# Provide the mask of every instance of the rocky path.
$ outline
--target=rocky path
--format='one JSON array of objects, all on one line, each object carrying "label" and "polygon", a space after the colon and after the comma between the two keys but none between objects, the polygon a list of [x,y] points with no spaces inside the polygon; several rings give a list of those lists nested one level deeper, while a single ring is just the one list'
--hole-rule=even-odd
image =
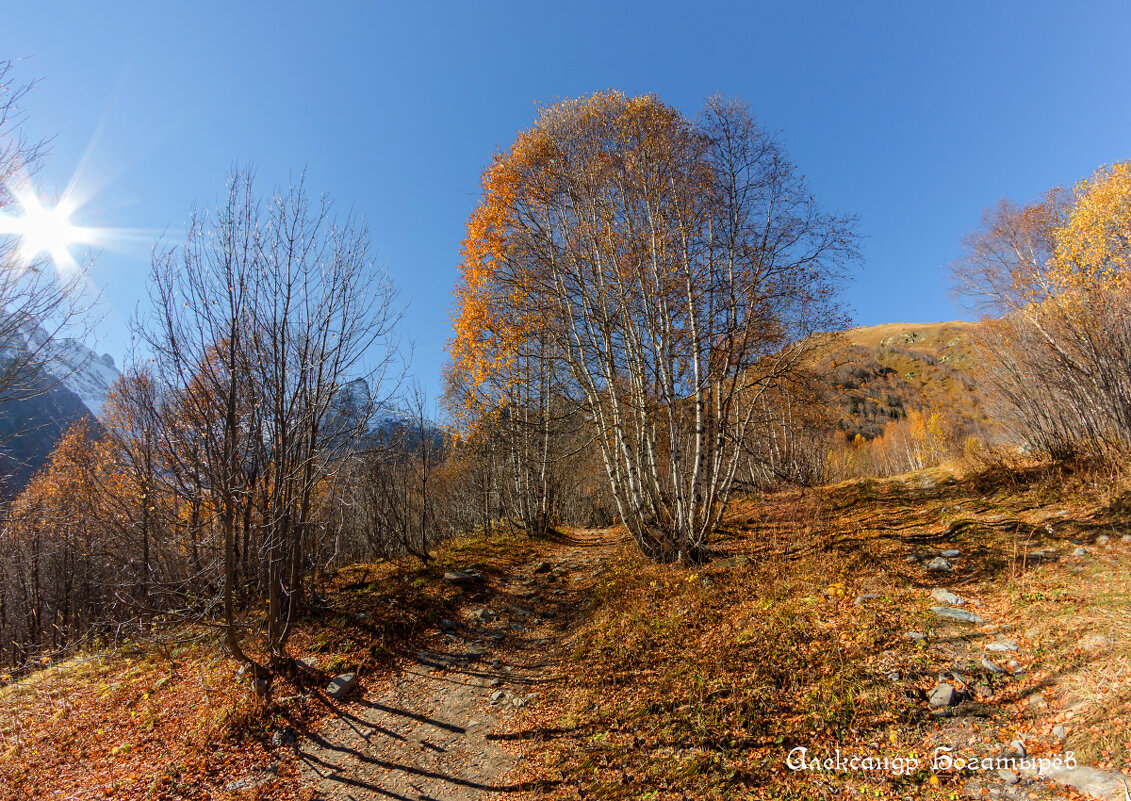
[{"label": "rocky path", "polygon": [[539,700],[539,685],[549,679],[557,647],[586,606],[593,581],[600,574],[603,555],[616,541],[609,532],[577,532],[513,574],[491,582],[466,575],[449,576],[466,587],[461,619],[441,621],[426,650],[403,662],[394,679],[380,685],[362,688],[316,735],[298,744],[303,784],[325,801],[376,799],[459,801],[490,798],[523,789],[505,778],[521,758],[498,737],[508,718],[520,707]]},{"label": "rocky path", "polygon": [[[1016,799],[1061,799],[1063,788],[1110,801],[1131,800],[1131,786],[1119,771],[1107,771],[1077,763],[1065,749],[1066,726],[1056,724],[1046,736],[1039,735],[1042,720],[1049,712],[1045,694],[1056,689],[1052,681],[1021,689],[1015,683],[1026,676],[1040,637],[1039,629],[1019,631],[1015,621],[993,613],[973,594],[959,594],[939,585],[929,592],[932,635],[912,630],[906,634],[931,660],[937,671],[936,682],[926,697],[938,721],[936,737],[949,750],[941,755],[942,764],[961,755],[981,761],[964,782],[965,796]],[[918,552],[911,556],[942,583],[966,554],[955,548],[936,552]],[[1079,646],[1085,650],[1103,649],[1112,642],[1099,635],[1083,635]],[[1033,560],[1048,562],[1060,559],[1055,549],[1040,549],[1029,555]],[[1077,561],[1090,555],[1089,550],[1079,546],[1071,555]],[[996,728],[998,738],[984,736]],[[897,681],[900,675],[897,670],[889,676]],[[1100,546],[1107,544],[1109,537],[1101,537]],[[1071,564],[1068,568],[1076,573],[1081,569]],[[1002,708],[1003,697],[1009,704]]]}]

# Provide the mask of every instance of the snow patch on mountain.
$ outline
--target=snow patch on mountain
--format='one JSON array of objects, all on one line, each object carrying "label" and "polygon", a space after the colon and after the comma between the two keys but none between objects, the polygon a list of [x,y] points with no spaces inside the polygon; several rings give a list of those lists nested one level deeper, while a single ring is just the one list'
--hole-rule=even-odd
[{"label": "snow patch on mountain", "polygon": [[107,354],[99,355],[78,340],[67,338],[53,342],[51,356],[45,366],[48,373],[65,387],[76,394],[95,417],[101,419],[111,385],[121,376],[111,355]]}]

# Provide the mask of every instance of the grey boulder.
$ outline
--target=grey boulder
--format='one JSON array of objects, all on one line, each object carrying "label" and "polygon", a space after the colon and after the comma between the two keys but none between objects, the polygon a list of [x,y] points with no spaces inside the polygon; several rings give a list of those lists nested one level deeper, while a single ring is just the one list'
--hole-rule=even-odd
[{"label": "grey boulder", "polygon": [[463,585],[474,584],[484,581],[484,577],[480,573],[470,570],[457,570],[444,573],[443,579],[450,583]]},{"label": "grey boulder", "polygon": [[1008,639],[1003,639],[987,644],[984,649],[991,652],[1003,653],[1006,652],[1013,652],[1018,650],[1018,646],[1016,642]]},{"label": "grey boulder", "polygon": [[950,591],[942,588],[934,588],[930,594],[930,598],[940,603],[954,606],[958,606],[965,603],[964,599]]},{"label": "grey boulder", "polygon": [[982,623],[984,619],[974,613],[967,610],[936,606],[931,608],[932,613],[939,617],[952,619],[964,622],[977,623]]},{"label": "grey boulder", "polygon": [[329,696],[334,699],[342,699],[349,695],[356,686],[356,676],[352,673],[347,673],[336,676],[329,684],[326,691]]},{"label": "grey boulder", "polygon": [[957,702],[957,692],[953,686],[943,682],[939,682],[931,691],[928,696],[928,702],[931,707],[936,708],[942,708],[952,706]]}]

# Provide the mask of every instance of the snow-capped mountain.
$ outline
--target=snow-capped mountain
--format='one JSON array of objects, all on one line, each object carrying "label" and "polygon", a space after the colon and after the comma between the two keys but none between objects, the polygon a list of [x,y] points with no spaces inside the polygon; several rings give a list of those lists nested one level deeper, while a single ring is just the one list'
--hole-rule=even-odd
[{"label": "snow-capped mountain", "polygon": [[45,369],[66,388],[77,395],[95,417],[101,419],[110,388],[120,375],[112,356],[108,354],[99,355],[79,341],[72,339],[64,339],[56,343]]},{"label": "snow-capped mountain", "polygon": [[76,394],[94,417],[101,418],[111,385],[117,380],[120,374],[116,367],[113,357],[108,354],[99,355],[79,339],[57,336],[53,339],[41,325],[33,325],[25,332],[19,347],[35,354],[34,361],[42,366],[44,382],[54,387],[61,387]]},{"label": "snow-capped mountain", "polygon": [[[356,379],[341,387],[335,396],[335,407],[330,428],[340,427],[342,431],[355,431],[358,425],[365,427],[361,439],[363,448],[380,449],[397,440],[408,443],[412,447],[420,447],[419,420],[407,406],[402,408],[380,405],[375,402],[365,379]],[[443,430],[432,420],[424,418],[424,436],[432,448],[438,449],[443,446]]]},{"label": "snow-capped mountain", "polygon": [[83,419],[92,419],[96,428],[105,406],[110,388],[119,375],[111,356],[98,354],[76,339],[61,338],[51,341],[42,327],[37,325],[8,347],[0,347],[0,366],[16,359],[20,372],[29,371],[17,380],[26,383],[27,392],[17,391],[0,405],[0,496],[11,498],[19,492],[30,478],[46,464],[56,443],[68,428]]}]

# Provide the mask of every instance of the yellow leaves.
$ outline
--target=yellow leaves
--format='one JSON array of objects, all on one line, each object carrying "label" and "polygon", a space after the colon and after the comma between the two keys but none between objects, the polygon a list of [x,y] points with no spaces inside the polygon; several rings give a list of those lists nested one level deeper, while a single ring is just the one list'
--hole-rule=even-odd
[{"label": "yellow leaves", "polygon": [[1072,289],[1094,280],[1109,281],[1120,287],[1128,283],[1128,269],[1131,265],[1131,162],[1122,162],[1098,170],[1091,178],[1080,182],[1075,188],[1074,203],[1068,222],[1054,231],[1053,279],[1060,290]]}]

